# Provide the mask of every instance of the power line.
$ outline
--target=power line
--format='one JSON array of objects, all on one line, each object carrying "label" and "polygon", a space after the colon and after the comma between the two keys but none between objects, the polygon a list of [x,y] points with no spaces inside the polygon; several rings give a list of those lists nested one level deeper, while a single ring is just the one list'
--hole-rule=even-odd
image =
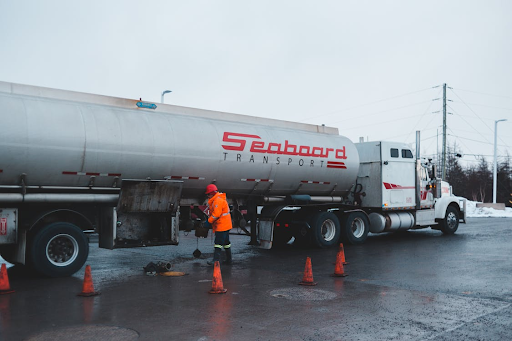
[{"label": "power line", "polygon": [[348,111],[362,107],[367,106],[374,104],[379,103],[398,98],[425,91],[434,88],[438,87],[436,86],[432,87],[431,87],[415,91],[414,91],[399,95],[371,102],[343,109],[336,110],[328,113],[323,114],[319,114],[297,121],[300,122],[307,121],[307,120],[320,117],[325,116],[333,115],[334,114]]},{"label": "power line", "polygon": [[[392,140],[401,138],[402,137],[410,135],[410,133],[405,133],[407,134],[396,135],[389,137],[383,138],[382,140],[388,141],[392,141]],[[422,135],[421,140],[421,141],[425,141],[437,137],[435,136],[436,135],[425,138]],[[416,141],[407,142],[406,138],[405,140],[404,138],[403,143],[413,143]]]},{"label": "power line", "polygon": [[[463,146],[467,148],[467,150],[471,150],[470,149],[463,141],[458,141],[463,144]],[[460,139],[460,137],[456,136],[452,130],[451,128],[447,128],[454,134],[449,136],[453,136]],[[455,148],[455,145],[454,146]]]},{"label": "power line", "polygon": [[469,90],[466,90],[458,88],[458,90],[468,92],[480,94],[489,96],[500,97],[505,98],[512,99],[512,97],[510,96],[498,95],[486,93]]},{"label": "power line", "polygon": [[[484,120],[483,120],[477,115],[475,111],[473,111],[465,101],[452,89],[452,92],[465,104],[476,117],[480,119],[480,120],[490,131],[494,133],[493,129],[492,129],[486,124]],[[508,149],[509,147],[503,139],[500,136],[499,140],[505,144]],[[479,131],[475,129],[478,133],[480,133]],[[467,121],[466,122],[469,124]]]},{"label": "power line", "polygon": [[476,113],[461,97],[452,89],[452,92],[461,100],[463,104],[465,104],[468,108],[476,117],[480,119],[485,126],[492,132],[493,130],[479,117]]},{"label": "power line", "polygon": [[[358,119],[364,118],[370,116],[379,114],[387,112],[395,111],[396,110],[414,106],[430,102],[431,101],[422,101],[424,102],[420,102],[408,105],[397,107],[389,109],[371,113],[369,114],[358,116]],[[353,120],[353,118],[346,118],[346,119],[335,121],[331,121],[330,124],[343,122],[351,120]]]},{"label": "power line", "polygon": [[[493,143],[491,142],[480,141],[478,140],[467,138],[461,137],[457,135],[453,134],[448,134],[450,136],[451,136],[455,137],[459,139],[468,140],[473,142],[477,142],[479,143],[493,145]],[[451,129],[449,130],[453,132],[452,133],[454,132]]]},{"label": "power line", "polygon": [[[472,129],[485,139],[487,140],[487,139],[480,131],[476,129],[465,119],[463,115],[458,114],[451,106],[450,108],[454,113],[456,115],[466,122]],[[487,143],[493,144],[489,141]],[[475,114],[476,116],[476,113]],[[492,130],[491,131],[492,133]]]},{"label": "power line", "polygon": [[[512,108],[507,108],[491,106],[483,104],[473,103],[466,103],[469,104],[479,106],[481,106],[491,108],[505,110],[512,111]],[[456,101],[455,103],[457,103]]]},{"label": "power line", "polygon": [[[428,110],[430,110],[430,108],[434,102],[434,100],[432,100],[427,108],[422,115],[422,116],[417,122],[414,127],[407,136],[405,140],[409,139],[410,135],[415,131],[416,131],[416,128],[421,120],[422,120]],[[433,121],[434,117],[433,115],[432,118],[428,123],[427,126]],[[438,93],[439,95],[439,92]]]},{"label": "power line", "polygon": [[[384,122],[377,122],[373,124],[366,124],[362,126],[359,126],[348,128],[343,129],[344,131],[361,128],[365,128],[371,126],[378,125],[382,125],[383,123]],[[384,123],[388,123],[399,121],[403,121],[405,119],[403,118],[398,118],[394,120],[389,120]],[[422,115],[414,115],[412,116],[407,117],[410,118],[421,116]]]}]

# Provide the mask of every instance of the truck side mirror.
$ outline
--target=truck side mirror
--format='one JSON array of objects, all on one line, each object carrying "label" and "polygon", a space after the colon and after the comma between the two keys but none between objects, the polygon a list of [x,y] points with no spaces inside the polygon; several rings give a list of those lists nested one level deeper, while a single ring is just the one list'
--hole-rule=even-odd
[{"label": "truck side mirror", "polygon": [[432,174],[431,179],[436,179],[437,175],[437,165],[432,165]]}]

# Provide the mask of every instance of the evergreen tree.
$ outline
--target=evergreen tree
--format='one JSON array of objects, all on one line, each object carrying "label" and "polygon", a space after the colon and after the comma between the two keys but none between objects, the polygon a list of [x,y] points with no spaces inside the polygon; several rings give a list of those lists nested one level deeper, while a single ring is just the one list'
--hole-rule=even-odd
[{"label": "evergreen tree", "polygon": [[492,173],[490,170],[489,165],[484,156],[482,156],[477,167],[478,188],[479,194],[479,201],[485,202],[486,198],[492,200]]},{"label": "evergreen tree", "polygon": [[508,206],[512,206],[511,198],[512,194],[512,183],[510,161],[510,157],[507,151],[507,154],[503,161],[498,164],[497,171],[497,190],[496,201],[500,203],[504,203]]},{"label": "evergreen tree", "polygon": [[467,180],[467,184],[466,191],[464,197],[472,201],[478,201],[480,200],[479,196],[480,190],[480,181],[478,175],[478,168],[475,166],[471,166],[467,168],[466,168],[465,172]]},{"label": "evergreen tree", "polygon": [[466,174],[461,166],[460,167],[459,159],[461,155],[458,149],[456,144],[454,144],[453,148],[449,147],[447,149],[446,175],[446,181],[448,181],[452,187],[454,195],[465,196],[467,193],[467,178]]}]

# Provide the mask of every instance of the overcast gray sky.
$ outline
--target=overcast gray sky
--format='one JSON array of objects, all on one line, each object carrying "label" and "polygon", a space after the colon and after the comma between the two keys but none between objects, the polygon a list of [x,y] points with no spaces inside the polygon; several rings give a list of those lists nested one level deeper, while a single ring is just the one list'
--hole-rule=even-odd
[{"label": "overcast gray sky", "polygon": [[448,112],[449,145],[457,144],[467,164],[475,164],[475,155],[484,155],[492,162],[495,119],[509,119],[498,124],[498,154],[512,153],[512,0],[381,1],[279,1],[203,0],[173,1],[50,1],[0,0],[0,81],[26,84],[158,102],[163,89],[173,90],[165,98],[165,103],[338,127],[341,133],[357,143],[360,136],[374,140],[393,140],[413,143],[416,129],[422,132],[422,153],[435,154],[442,123],[442,111],[442,83],[448,83]]}]

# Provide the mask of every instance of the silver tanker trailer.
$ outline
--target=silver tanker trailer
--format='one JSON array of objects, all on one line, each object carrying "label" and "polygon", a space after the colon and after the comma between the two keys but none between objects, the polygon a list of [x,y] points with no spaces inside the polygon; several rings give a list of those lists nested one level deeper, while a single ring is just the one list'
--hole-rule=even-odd
[{"label": "silver tanker trailer", "polygon": [[[88,258],[88,239],[84,232],[95,231],[99,234],[99,247],[110,248],[179,244],[178,231],[197,228],[205,218],[200,208],[205,202],[204,188],[213,182],[229,197],[234,225],[243,228],[251,237],[251,242],[267,248],[291,241],[323,247],[337,245],[341,239],[353,244],[363,243],[369,232],[377,233],[432,226],[446,233],[454,233],[460,220],[465,221],[465,200],[452,195],[448,184],[430,175],[428,169],[420,164],[419,156],[414,159],[408,146],[400,143],[378,142],[353,143],[334,128],[153,103],[9,83],[0,81],[0,255],[10,262],[30,265],[46,276],[68,276],[79,270]],[[250,222],[250,232],[244,228]]]}]

